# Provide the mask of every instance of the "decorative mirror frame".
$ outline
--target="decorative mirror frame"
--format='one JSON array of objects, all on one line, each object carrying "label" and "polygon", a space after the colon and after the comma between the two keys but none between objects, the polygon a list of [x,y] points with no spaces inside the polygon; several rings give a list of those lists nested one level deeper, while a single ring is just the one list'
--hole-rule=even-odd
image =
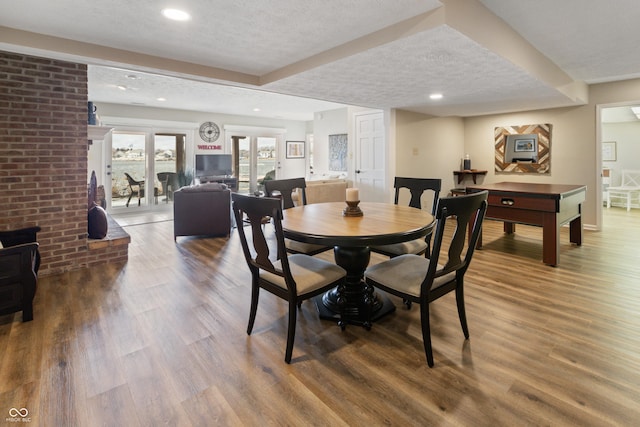
[{"label": "decorative mirror frame", "polygon": [[[531,124],[518,126],[496,127],[494,130],[495,144],[495,173],[527,173],[550,174],[550,165],[552,124]],[[536,134],[538,137],[538,159],[536,163],[528,162],[505,162],[505,153],[507,138],[510,135],[519,135],[522,134]]]}]

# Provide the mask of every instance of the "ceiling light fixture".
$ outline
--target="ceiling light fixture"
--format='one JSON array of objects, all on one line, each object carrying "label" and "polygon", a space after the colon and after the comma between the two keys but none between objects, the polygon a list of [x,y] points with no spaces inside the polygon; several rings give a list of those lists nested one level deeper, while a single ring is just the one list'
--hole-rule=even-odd
[{"label": "ceiling light fixture", "polygon": [[262,110],[259,108],[253,108],[254,113],[255,112],[258,112]]},{"label": "ceiling light fixture", "polygon": [[166,18],[177,21],[187,21],[191,19],[191,16],[186,12],[181,10],[169,8],[162,10],[162,13]]},{"label": "ceiling light fixture", "polygon": [[140,76],[132,74],[129,74],[125,76],[128,79],[135,80],[140,79]]},{"label": "ceiling light fixture", "polygon": [[128,89],[127,86],[123,85],[119,85],[116,87],[120,90],[125,91]]},{"label": "ceiling light fixture", "polygon": [[443,98],[443,95],[440,93],[434,93],[430,95],[429,98],[433,100],[439,100]]},{"label": "ceiling light fixture", "polygon": [[631,109],[634,115],[639,119],[640,119],[640,107],[631,107]]},{"label": "ceiling light fixture", "polygon": [[162,97],[158,97],[157,100],[158,101],[162,102],[166,101],[166,98]]}]

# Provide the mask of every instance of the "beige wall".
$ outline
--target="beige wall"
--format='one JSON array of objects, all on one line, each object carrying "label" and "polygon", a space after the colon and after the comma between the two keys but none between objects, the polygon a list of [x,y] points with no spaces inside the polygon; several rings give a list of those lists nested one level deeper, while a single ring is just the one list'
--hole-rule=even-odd
[{"label": "beige wall", "polygon": [[[397,148],[396,174],[420,177],[440,177],[443,181],[443,189],[454,184],[452,171],[458,169],[460,158],[466,153],[470,154],[473,168],[487,170],[488,174],[480,182],[490,183],[508,180],[523,182],[546,183],[587,184],[587,198],[583,207],[584,225],[589,228],[600,227],[601,209],[597,202],[597,193],[600,177],[600,170],[598,150],[600,150],[596,110],[598,105],[611,105],[640,101],[640,78],[621,82],[597,84],[589,86],[589,103],[583,106],[473,117],[463,119],[451,118],[435,118],[413,113],[398,111],[395,131]],[[531,124],[529,123],[549,123],[553,124],[551,150],[551,173],[546,175],[526,174],[507,174],[494,172],[494,128],[499,126]],[[418,148],[417,155],[413,155],[413,147]]]},{"label": "beige wall", "polygon": [[[596,111],[598,105],[617,104],[628,102],[636,102],[640,100],[640,78],[621,82],[597,84],[589,86],[589,103],[584,106],[469,118],[465,119],[465,147],[476,160],[474,167],[489,169],[485,182],[496,182],[504,180],[552,183],[583,184],[587,185],[587,198],[583,208],[584,224],[590,228],[601,227],[601,207],[598,203],[598,193],[600,178],[600,164],[599,160],[600,140]],[[529,123],[549,123],[553,124],[551,154],[551,174],[547,176],[530,175],[498,174],[493,172],[493,157],[492,134],[494,126]]]},{"label": "beige wall", "polygon": [[443,195],[447,194],[450,189],[458,186],[454,179],[452,172],[459,169],[461,157],[464,153],[464,123],[462,118],[443,118],[431,117],[421,114],[398,110],[396,114],[396,125],[395,176],[434,178],[441,178]]}]

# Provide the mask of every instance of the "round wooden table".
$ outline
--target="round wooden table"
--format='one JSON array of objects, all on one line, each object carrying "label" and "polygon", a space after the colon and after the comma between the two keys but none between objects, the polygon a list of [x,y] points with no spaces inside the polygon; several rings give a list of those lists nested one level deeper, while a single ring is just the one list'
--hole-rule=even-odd
[{"label": "round wooden table", "polygon": [[416,239],[427,235],[432,229],[435,223],[434,217],[426,211],[406,206],[384,203],[372,203],[362,202],[359,206],[365,215],[358,217],[343,216],[345,202],[312,204],[286,209],[283,213],[283,228],[285,237],[302,242],[334,246],[335,262],[347,271],[345,290],[341,293],[336,288],[314,299],[322,319],[339,319],[339,298],[344,298],[344,318],[346,322],[370,327],[370,323],[384,315],[395,310],[395,306],[385,297],[375,293],[363,280],[364,272],[370,261],[370,246],[393,244]]}]

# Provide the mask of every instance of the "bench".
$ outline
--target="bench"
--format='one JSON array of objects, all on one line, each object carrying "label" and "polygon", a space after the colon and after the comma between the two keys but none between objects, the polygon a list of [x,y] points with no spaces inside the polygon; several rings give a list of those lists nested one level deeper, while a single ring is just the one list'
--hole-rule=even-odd
[{"label": "bench", "polygon": [[611,208],[612,200],[613,198],[614,202],[620,201],[626,205],[627,212],[631,210],[632,205],[635,207],[640,207],[640,170],[623,170],[622,173],[621,185],[613,187],[613,186],[608,187],[607,192],[607,208]]}]

